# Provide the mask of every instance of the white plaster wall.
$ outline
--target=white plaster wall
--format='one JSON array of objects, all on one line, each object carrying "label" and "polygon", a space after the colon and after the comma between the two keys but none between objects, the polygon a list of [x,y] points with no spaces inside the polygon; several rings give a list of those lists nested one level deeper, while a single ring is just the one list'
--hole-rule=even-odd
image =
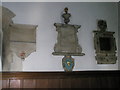
[{"label": "white plaster wall", "polygon": [[53,56],[52,54],[54,46],[57,40],[57,33],[53,24],[63,22],[61,15],[65,7],[69,7],[69,11],[72,15],[70,24],[76,24],[81,25],[81,27],[78,33],[79,44],[80,44],[83,50],[83,53],[87,54],[84,56],[76,56],[72,57],[75,59],[75,64],[74,71],[91,70],[117,70],[118,68],[118,62],[115,64],[108,64],[100,65],[96,64],[94,47],[93,42],[93,35],[92,31],[96,29],[97,28],[96,23],[97,19],[103,19],[107,20],[108,28],[109,31],[114,31],[117,44],[117,48],[118,46],[118,20],[117,3],[89,3],[75,2],[77,3],[71,2],[44,2],[46,3],[41,2],[33,3],[35,2],[30,3],[29,1],[28,3],[22,2],[18,2],[14,3],[14,2],[9,3],[7,2],[3,2],[3,6],[4,6],[8,8],[16,14],[16,17],[12,20],[16,23],[25,24],[31,24],[38,25],[37,34],[36,40],[37,38],[36,52],[32,53],[24,62],[23,60],[23,67],[24,71],[63,71],[62,64],[62,60],[63,56]]}]

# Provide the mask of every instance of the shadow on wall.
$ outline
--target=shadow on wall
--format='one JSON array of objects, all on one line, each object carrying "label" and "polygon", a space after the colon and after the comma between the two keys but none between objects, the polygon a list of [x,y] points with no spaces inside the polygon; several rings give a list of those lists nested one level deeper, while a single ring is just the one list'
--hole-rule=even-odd
[{"label": "shadow on wall", "polygon": [[2,31],[0,26],[0,90],[2,89],[2,69],[1,58],[2,54],[1,56],[2,52]]},{"label": "shadow on wall", "polygon": [[2,70],[2,60],[1,62],[2,54],[2,30],[0,28],[0,73]]},{"label": "shadow on wall", "polygon": [[[2,70],[1,57],[2,55],[2,8],[0,5],[0,90],[2,89],[2,72],[1,74]],[[1,5],[1,1],[0,4]]]},{"label": "shadow on wall", "polygon": [[2,53],[2,12],[1,1],[0,4],[0,71],[2,71],[1,59]]},{"label": "shadow on wall", "polygon": [[[120,24],[117,25],[119,25],[118,28],[118,45],[119,43],[118,48],[118,59],[119,60],[118,67],[119,71],[120,69]],[[120,23],[120,2],[119,0],[118,7],[118,23]]]}]

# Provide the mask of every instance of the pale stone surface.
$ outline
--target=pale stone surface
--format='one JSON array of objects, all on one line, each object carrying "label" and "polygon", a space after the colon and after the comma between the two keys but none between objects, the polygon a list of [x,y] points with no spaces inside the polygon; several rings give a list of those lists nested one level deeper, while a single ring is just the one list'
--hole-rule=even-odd
[{"label": "pale stone surface", "polygon": [[34,25],[29,25],[17,24],[13,24],[10,28],[10,47],[12,51],[16,53],[17,56],[21,58],[20,53],[24,52],[25,53],[25,57],[23,58],[25,58],[30,55],[30,54],[36,50],[36,27],[38,26]]},{"label": "pale stone surface", "polygon": [[28,57],[31,53],[36,51],[36,43],[32,43],[22,42],[10,42],[10,48],[12,52],[16,53],[16,55],[20,58],[22,57],[20,55],[23,51],[25,54],[24,58]]},{"label": "pale stone surface", "polygon": [[[10,26],[8,30],[10,31],[10,39],[9,43],[10,43],[9,49],[10,47],[10,52],[9,52],[7,57],[9,58],[9,66],[8,66],[4,65],[6,66],[2,69],[6,69],[6,67],[9,67],[9,71],[22,71],[22,60],[29,56],[30,54],[36,50],[36,27],[38,26],[34,25],[17,24],[14,24],[10,25]],[[23,52],[24,52],[24,56],[21,56]]]},{"label": "pale stone surface", "polygon": [[20,58],[15,54],[17,53],[11,52],[12,56],[12,62],[10,62],[10,67],[9,71],[22,71],[23,67],[23,66],[21,58]]},{"label": "pale stone surface", "polygon": [[7,30],[11,22],[12,24],[12,21],[13,23],[12,18],[16,16],[13,12],[8,9],[4,7],[2,7],[2,28],[3,30]]},{"label": "pale stone surface", "polygon": [[13,24],[12,18],[16,15],[8,9],[3,7],[3,11],[2,16],[3,16],[2,21],[3,39],[3,55],[2,59],[3,67],[3,71],[22,71],[22,60],[29,56],[30,54],[36,50],[36,27],[38,26],[34,25],[20,24]]},{"label": "pale stone surface", "polygon": [[63,55],[69,55],[67,54],[72,55],[85,55],[83,54],[82,53],[82,49],[79,44],[78,41],[77,35],[78,29],[82,26],[78,25],[74,25],[66,24],[57,23],[53,24],[56,26],[56,31],[58,32],[57,43],[55,44],[54,51],[56,51],[52,53],[55,55],[60,55],[58,54]]},{"label": "pale stone surface", "polygon": [[11,41],[15,41],[28,42],[34,42],[35,44],[36,40],[36,30],[35,30],[37,26],[35,25],[19,24],[12,24],[9,29],[10,31],[10,39]]},{"label": "pale stone surface", "polygon": [[12,22],[12,19],[15,15],[13,12],[8,9],[4,7],[2,7],[2,26],[3,36],[3,40],[2,55],[2,64],[3,70],[7,70],[6,71],[10,70],[10,63],[11,61],[10,56],[11,58],[10,51],[10,31],[8,30],[9,26]]}]

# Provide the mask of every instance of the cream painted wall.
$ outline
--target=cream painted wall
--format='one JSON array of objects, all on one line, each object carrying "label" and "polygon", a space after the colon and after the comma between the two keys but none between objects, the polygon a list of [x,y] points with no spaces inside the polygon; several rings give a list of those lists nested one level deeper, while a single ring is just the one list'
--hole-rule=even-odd
[{"label": "cream painted wall", "polygon": [[82,52],[86,54],[85,56],[74,56],[75,62],[75,66],[73,70],[75,71],[90,70],[117,70],[118,68],[118,62],[115,64],[108,64],[100,65],[96,64],[94,47],[93,42],[93,35],[92,31],[96,29],[97,28],[96,23],[97,19],[103,19],[107,20],[108,28],[109,31],[114,31],[116,39],[117,45],[118,48],[118,20],[117,3],[94,3],[70,2],[43,2],[36,2],[38,3],[31,2],[33,3],[28,2],[28,3],[23,2],[18,2],[14,3],[14,2],[9,3],[7,2],[3,2],[3,6],[4,6],[8,8],[17,15],[16,16],[13,20],[15,23],[26,24],[31,24],[38,25],[37,34],[37,43],[36,48],[37,46],[36,52],[32,53],[29,57],[28,56],[24,62],[23,60],[23,67],[24,71],[63,71],[62,64],[62,60],[63,56],[53,56],[52,54],[54,46],[57,40],[57,33],[53,24],[63,22],[61,15],[65,7],[69,7],[69,11],[72,15],[70,24],[77,24],[82,26],[79,30],[78,35],[79,43],[84,51]]}]

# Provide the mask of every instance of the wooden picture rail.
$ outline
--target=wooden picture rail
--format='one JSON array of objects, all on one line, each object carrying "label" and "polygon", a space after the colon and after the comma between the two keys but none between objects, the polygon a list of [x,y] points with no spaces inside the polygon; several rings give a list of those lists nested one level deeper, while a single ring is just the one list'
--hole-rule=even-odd
[{"label": "wooden picture rail", "polygon": [[120,80],[120,71],[81,71],[77,72],[3,72],[2,75],[2,87],[4,88],[3,90],[6,88],[119,88]]}]

